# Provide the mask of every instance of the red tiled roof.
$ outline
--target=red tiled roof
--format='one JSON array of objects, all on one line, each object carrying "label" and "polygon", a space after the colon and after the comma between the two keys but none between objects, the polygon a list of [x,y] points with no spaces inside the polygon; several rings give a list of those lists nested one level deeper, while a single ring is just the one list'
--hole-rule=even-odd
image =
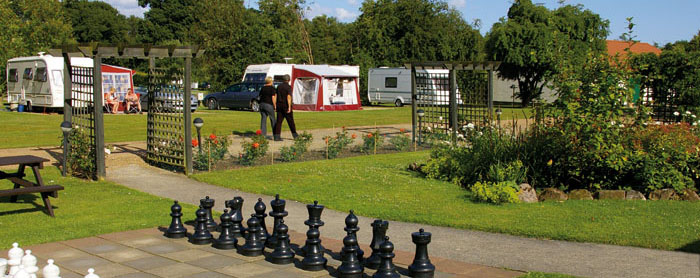
[{"label": "red tiled roof", "polygon": [[638,54],[641,53],[654,53],[657,55],[661,54],[661,50],[647,43],[639,42],[632,44],[630,42],[624,41],[607,40],[607,48],[609,56],[614,56],[619,53],[622,57],[626,56],[625,48],[630,48],[630,52]]}]

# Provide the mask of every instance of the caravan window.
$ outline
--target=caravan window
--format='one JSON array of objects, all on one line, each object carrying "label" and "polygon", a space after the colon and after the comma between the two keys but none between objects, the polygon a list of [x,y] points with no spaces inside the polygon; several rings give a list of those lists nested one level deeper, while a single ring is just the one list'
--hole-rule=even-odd
[{"label": "caravan window", "polygon": [[46,82],[47,78],[47,72],[45,67],[40,67],[42,68],[37,68],[36,72],[33,79],[35,81]]},{"label": "caravan window", "polygon": [[33,78],[33,69],[31,68],[28,68],[24,69],[23,79],[28,80],[34,79]]},{"label": "caravan window", "polygon": [[397,88],[397,77],[386,77],[385,80],[385,88]]},{"label": "caravan window", "polygon": [[245,79],[244,82],[249,83],[261,83],[265,81],[266,75],[265,73],[250,73],[245,75]]},{"label": "caravan window", "polygon": [[55,86],[59,86],[62,85],[63,80],[62,75],[62,71],[58,70],[53,70],[52,73],[53,82]]},{"label": "caravan window", "polygon": [[284,82],[285,82],[284,77],[284,75],[275,75],[273,79],[273,82],[276,83],[281,82],[279,83]]},{"label": "caravan window", "polygon": [[17,82],[18,80],[18,78],[17,69],[10,69],[9,72],[8,76],[9,82]]}]

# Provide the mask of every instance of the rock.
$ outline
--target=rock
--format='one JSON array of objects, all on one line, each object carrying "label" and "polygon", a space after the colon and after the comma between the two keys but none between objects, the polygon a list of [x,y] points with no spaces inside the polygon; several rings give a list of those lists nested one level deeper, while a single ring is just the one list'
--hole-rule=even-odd
[{"label": "rock", "polygon": [[518,193],[518,197],[521,202],[526,203],[533,203],[538,202],[537,194],[535,190],[528,184],[527,183],[523,183],[519,185],[520,189]]},{"label": "rock", "polygon": [[623,200],[626,198],[626,194],[624,190],[599,190],[598,192],[597,190],[597,195],[598,199],[603,200]]},{"label": "rock", "polygon": [[539,196],[539,201],[564,201],[568,199],[568,196],[562,191],[558,189],[554,188],[547,188],[543,189]]},{"label": "rock", "polygon": [[582,189],[578,189],[570,191],[568,195],[570,200],[593,200],[593,196],[592,195],[588,190]]},{"label": "rock", "polygon": [[677,200],[678,198],[677,194],[676,193],[673,189],[670,189],[666,189],[655,190],[649,194],[649,200]]},{"label": "rock", "polygon": [[635,190],[629,190],[625,192],[625,199],[628,200],[646,200],[645,196],[640,192]]},{"label": "rock", "polygon": [[694,190],[690,189],[685,189],[682,193],[681,199],[687,201],[700,201],[700,197]]}]

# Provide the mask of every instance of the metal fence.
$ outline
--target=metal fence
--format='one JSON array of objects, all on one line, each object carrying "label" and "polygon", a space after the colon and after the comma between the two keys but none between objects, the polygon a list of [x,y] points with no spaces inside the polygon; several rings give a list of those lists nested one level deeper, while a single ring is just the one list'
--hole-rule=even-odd
[{"label": "metal fence", "polygon": [[650,89],[646,89],[641,91],[642,94],[641,98],[642,104],[651,110],[651,117],[653,121],[657,121],[665,124],[668,123],[677,123],[681,118],[673,113],[678,111],[678,105],[673,101],[677,98],[675,93],[671,92],[655,92]]}]

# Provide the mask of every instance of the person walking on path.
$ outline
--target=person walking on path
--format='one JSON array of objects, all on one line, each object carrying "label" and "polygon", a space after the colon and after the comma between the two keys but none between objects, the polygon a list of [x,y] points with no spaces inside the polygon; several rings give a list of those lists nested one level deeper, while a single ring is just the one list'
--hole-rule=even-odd
[{"label": "person walking on path", "polygon": [[261,130],[263,136],[267,137],[267,131],[266,118],[269,117],[270,119],[270,127],[274,133],[276,120],[274,115],[275,111],[276,103],[276,91],[273,85],[273,81],[272,77],[267,77],[265,80],[265,85],[261,88],[260,93],[260,103],[261,125]]},{"label": "person walking on path", "polygon": [[277,86],[276,94],[277,92],[276,103],[277,119],[276,123],[274,127],[274,141],[282,141],[281,136],[281,128],[282,122],[285,118],[287,122],[294,139],[298,136],[295,125],[293,117],[293,112],[292,107],[293,103],[292,96],[292,89],[290,85],[289,86],[290,76],[285,74],[284,78],[284,82]]}]

